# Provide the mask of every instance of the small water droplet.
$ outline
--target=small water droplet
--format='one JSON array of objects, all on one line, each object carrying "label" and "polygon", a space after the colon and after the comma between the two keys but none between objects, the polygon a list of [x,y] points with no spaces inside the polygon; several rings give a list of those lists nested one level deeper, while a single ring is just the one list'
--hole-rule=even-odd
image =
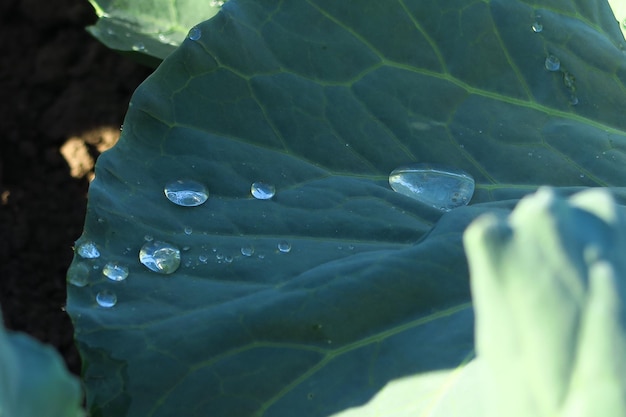
[{"label": "small water droplet", "polygon": [[187,235],[191,235],[193,233],[193,229],[190,227],[185,227],[184,229],[184,233]]},{"label": "small water droplet", "polygon": [[206,264],[208,260],[208,257],[205,255],[200,255],[199,254],[198,259],[201,263],[205,263]]},{"label": "small water droplet", "polygon": [[474,192],[475,181],[469,174],[461,170],[432,164],[414,164],[400,167],[392,171],[389,176],[389,184],[394,191],[415,199],[425,204],[443,211],[449,211],[454,208],[468,204]]},{"label": "small water droplet", "polygon": [[200,39],[202,34],[201,30],[199,27],[195,26],[196,27],[191,28],[188,34],[188,38],[191,40],[196,41]]},{"label": "small water droplet", "polygon": [[108,262],[103,268],[102,272],[105,276],[111,280],[116,281],[124,281],[128,276],[129,272],[129,268],[116,262]]},{"label": "small water droplet", "polygon": [[220,252],[216,253],[216,258],[219,262],[220,261],[224,259],[224,255]]},{"label": "small water droplet", "polygon": [[109,290],[103,290],[98,292],[96,296],[96,302],[102,307],[106,308],[110,308],[116,305],[117,301],[117,297],[115,293]]},{"label": "small water droplet", "polygon": [[147,234],[144,236],[144,240],[147,242],[151,242],[154,239],[152,235]]},{"label": "small water droplet", "polygon": [[68,270],[67,277],[68,282],[73,285],[77,287],[82,287],[87,286],[90,272],[90,268],[87,264],[83,263],[77,263]]},{"label": "small water droplet", "polygon": [[291,244],[288,242],[284,240],[283,240],[279,242],[277,246],[279,251],[283,253],[287,253],[291,251]]},{"label": "small water droplet", "polygon": [[241,254],[244,256],[249,257],[253,255],[254,253],[254,247],[250,246],[243,246],[241,249]]},{"label": "small water droplet", "polygon": [[555,56],[551,54],[546,58],[545,63],[545,68],[550,71],[558,71],[560,68],[560,59]]},{"label": "small water droplet", "polygon": [[577,96],[573,95],[571,97],[570,95],[569,103],[572,105],[577,105],[579,101]]},{"label": "small water droplet", "polygon": [[136,42],[136,43],[132,45],[132,50],[135,51],[144,51],[145,49],[145,45],[141,42]]},{"label": "small water droplet", "polygon": [[265,258],[265,254],[258,254],[257,257],[259,259],[263,259]]},{"label": "small water droplet", "polygon": [[207,201],[209,194],[205,186],[198,182],[191,180],[178,180],[167,183],[164,189],[165,196],[173,203],[182,206],[191,207],[200,205]]},{"label": "small water droplet", "polygon": [[257,199],[264,200],[271,199],[275,194],[275,186],[273,185],[262,182],[254,182],[251,187],[251,193],[253,197]]},{"label": "small water droplet", "polygon": [[181,260],[180,250],[175,246],[169,243],[160,241],[153,241],[143,245],[139,253],[139,259],[142,264],[152,271],[163,274],[171,274],[179,268]]},{"label": "small water droplet", "polygon": [[580,178],[584,178],[586,176],[584,174],[580,174],[579,176]]},{"label": "small water droplet", "polygon": [[532,27],[532,30],[536,33],[540,33],[543,29],[543,25],[539,22],[537,22],[537,21],[533,23],[531,27]]},{"label": "small water droplet", "polygon": [[228,263],[232,263],[233,261],[233,257],[230,255],[226,255],[224,258],[224,262]]},{"label": "small water droplet", "polygon": [[83,258],[90,259],[94,259],[100,257],[100,253],[95,243],[91,241],[87,241],[80,244],[76,249],[76,253]]}]

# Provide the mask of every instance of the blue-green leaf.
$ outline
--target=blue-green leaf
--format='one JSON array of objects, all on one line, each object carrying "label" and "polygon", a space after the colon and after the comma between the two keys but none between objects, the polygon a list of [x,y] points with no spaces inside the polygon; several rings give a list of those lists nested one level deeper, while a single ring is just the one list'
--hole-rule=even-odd
[{"label": "blue-green leaf", "polygon": [[[99,159],[91,188],[84,234],[77,242],[78,251],[69,273],[68,309],[74,320],[79,346],[84,356],[88,401],[93,415],[127,416],[326,416],[364,405],[396,380],[443,372],[462,372],[473,351],[473,323],[466,263],[460,239],[467,224],[484,211],[509,210],[516,200],[544,183],[559,187],[564,194],[585,186],[625,186],[626,145],[624,40],[607,2],[439,1],[386,2],[364,0],[356,4],[324,0],[283,2],[231,0],[165,61],[133,96],[120,142]],[[396,167],[418,162],[439,164],[468,172],[477,182],[471,206],[443,213],[390,189],[386,177]],[[148,270],[137,258],[146,239],[178,246],[181,252],[180,268],[168,276]],[[166,199],[164,185],[176,180],[194,180],[208,187],[208,201],[195,207],[181,207]],[[275,186],[276,195],[268,200],[253,199],[250,186],[259,181]],[[129,269],[127,279],[114,282],[101,273],[112,266]],[[550,55],[559,59],[559,70],[549,71],[544,65]],[[538,18],[543,30],[532,30]]]},{"label": "blue-green leaf", "polygon": [[507,220],[491,214],[480,218],[468,228],[465,238],[472,278],[472,288],[477,319],[476,342],[479,366],[483,376],[479,399],[489,404],[487,416],[572,416],[589,417],[601,415],[626,416],[626,264],[623,253],[626,248],[626,212],[623,206],[617,206],[606,190],[596,189],[579,193],[567,200],[557,197],[552,189],[541,189],[534,195],[523,199]]},{"label": "blue-green leaf", "polygon": [[210,18],[219,11],[224,1],[219,0],[89,0],[96,12],[98,19],[94,25],[87,27],[88,31],[102,43],[112,49],[138,54],[144,57],[145,62],[156,63],[163,59],[176,49],[184,39],[187,33],[194,25]]},{"label": "blue-green leaf", "polygon": [[5,330],[0,314],[0,416],[15,417],[81,417],[85,414],[81,407],[82,399],[82,392],[79,380],[68,372],[61,356],[50,346],[43,345],[31,337],[25,334]]}]

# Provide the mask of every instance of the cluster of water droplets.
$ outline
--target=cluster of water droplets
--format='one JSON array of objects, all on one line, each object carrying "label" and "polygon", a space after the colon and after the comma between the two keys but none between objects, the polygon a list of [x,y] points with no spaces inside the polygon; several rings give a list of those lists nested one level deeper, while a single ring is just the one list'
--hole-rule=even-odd
[{"label": "cluster of water droplets", "polygon": [[[91,241],[84,241],[75,248],[76,253],[81,260],[68,270],[68,282],[72,285],[78,287],[86,287],[90,282],[90,278],[93,273],[100,274],[111,281],[118,282],[123,281],[129,276],[129,268],[122,263],[114,261],[106,262],[102,268],[98,262],[101,256],[100,251],[95,243]],[[106,308],[113,307],[117,302],[117,297],[114,291],[109,289],[105,289],[98,292],[95,297],[96,303],[100,306]]]},{"label": "cluster of water droplets", "polygon": [[[90,284],[90,280],[94,273],[107,278],[108,282],[121,282],[126,280],[130,274],[129,266],[117,261],[100,261],[101,255],[100,250],[94,241],[83,241],[74,249],[80,260],[68,271],[68,282],[77,287],[84,287]],[[189,251],[190,247],[186,246],[181,249],[175,244],[164,240],[154,239],[153,235],[148,234],[144,236],[144,242],[139,250],[138,259],[143,266],[152,272],[163,275],[170,275],[177,271],[182,265],[192,267],[194,263],[191,256],[184,255],[188,258],[183,263],[181,253]],[[166,199],[177,206],[194,208],[205,204],[209,198],[209,192],[206,186],[198,181],[190,179],[179,179],[168,182],[164,185],[163,192]],[[197,261],[196,265],[208,264],[211,256],[219,264],[230,264],[237,258],[248,258],[265,259],[264,251],[258,252],[252,244],[240,246],[239,252],[224,253],[216,248],[212,248],[212,254],[205,252],[195,256]],[[251,183],[250,194],[256,200],[270,200],[276,195],[276,187],[272,184],[260,181]],[[111,308],[117,304],[117,295],[113,288],[106,288],[96,293],[95,300],[98,305],[104,308]],[[275,243],[274,249],[275,253],[289,253],[291,249],[291,243],[285,240],[281,240]],[[183,226],[182,232],[186,235],[191,235],[195,232],[191,226]],[[123,255],[128,255],[133,250],[129,247],[124,250]]]},{"label": "cluster of water droplets", "polygon": [[[570,72],[563,68],[559,57],[552,53],[548,53],[544,61],[544,65],[545,69],[551,72],[562,72],[563,76],[563,82],[569,93],[569,103],[572,105],[577,105],[579,101],[576,91],[575,77]],[[541,14],[535,13],[535,19],[531,26],[533,32],[540,33],[544,30]]]}]

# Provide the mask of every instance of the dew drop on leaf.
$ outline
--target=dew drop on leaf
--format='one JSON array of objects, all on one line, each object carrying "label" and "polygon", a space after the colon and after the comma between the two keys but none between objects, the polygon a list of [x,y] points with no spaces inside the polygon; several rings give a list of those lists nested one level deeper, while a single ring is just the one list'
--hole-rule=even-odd
[{"label": "dew drop on leaf", "polygon": [[95,243],[91,241],[87,241],[80,244],[76,249],[76,253],[83,258],[90,259],[94,259],[100,257],[100,253]]},{"label": "dew drop on leaf", "polygon": [[275,194],[275,186],[273,185],[262,182],[254,182],[251,187],[251,193],[253,197],[257,199],[264,200],[271,199]]},{"label": "dew drop on leaf", "polygon": [[560,68],[560,59],[553,55],[550,55],[546,58],[545,63],[545,68],[550,71],[558,71]]},{"label": "dew drop on leaf", "polygon": [[172,274],[180,267],[181,259],[180,250],[172,244],[160,241],[152,241],[144,244],[140,250],[139,255],[140,262],[150,270],[162,274]]},{"label": "dew drop on leaf", "polygon": [[111,280],[116,281],[124,281],[128,276],[129,272],[129,268],[116,262],[108,262],[103,268],[102,274]]},{"label": "dew drop on leaf", "polygon": [[277,246],[279,251],[283,253],[287,253],[291,251],[291,244],[288,242],[284,240],[282,241],[280,241]]},{"label": "dew drop on leaf", "polygon": [[542,24],[538,22],[534,22],[531,27],[532,27],[532,29],[535,33],[539,33],[543,30],[543,26]]},{"label": "dew drop on leaf", "polygon": [[106,308],[110,308],[116,305],[117,301],[117,297],[115,293],[109,290],[104,290],[97,293],[96,298],[96,302],[102,307]]},{"label": "dew drop on leaf", "polygon": [[188,38],[191,40],[196,41],[200,39],[202,34],[201,30],[199,27],[195,26],[196,27],[191,28],[188,34]]},{"label": "dew drop on leaf", "polygon": [[69,283],[77,287],[82,287],[87,286],[90,272],[90,267],[86,264],[81,262],[69,268],[67,275],[67,279]]},{"label": "dew drop on leaf", "polygon": [[415,164],[400,167],[392,171],[389,176],[389,184],[394,191],[417,200],[432,207],[444,211],[449,211],[454,208],[468,204],[474,192],[475,184],[473,177],[462,170],[431,164]]},{"label": "dew drop on leaf", "polygon": [[191,180],[178,180],[167,183],[164,189],[165,196],[176,205],[190,207],[200,205],[207,201],[209,193],[204,185],[198,182]]},{"label": "dew drop on leaf", "polygon": [[241,249],[241,254],[244,256],[249,257],[253,255],[254,253],[254,247],[250,246],[243,246]]}]

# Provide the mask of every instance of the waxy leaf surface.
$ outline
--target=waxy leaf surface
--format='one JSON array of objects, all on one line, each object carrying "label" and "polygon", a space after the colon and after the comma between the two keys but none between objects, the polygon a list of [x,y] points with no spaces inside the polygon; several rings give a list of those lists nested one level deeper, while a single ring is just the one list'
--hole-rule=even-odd
[{"label": "waxy leaf surface", "polygon": [[[446,374],[460,373],[473,354],[473,318],[462,234],[469,222],[485,211],[508,212],[518,198],[546,183],[566,194],[586,186],[626,186],[625,41],[606,1],[363,1],[353,2],[293,0],[289,2],[230,0],[215,17],[199,26],[202,36],[185,40],[134,93],[119,143],[99,159],[91,188],[85,229],[76,246],[91,241],[99,248],[100,258],[75,258],[67,277],[86,276],[86,286],[68,286],[68,306],[85,363],[88,402],[93,416],[328,416],[366,405],[398,381],[427,377],[435,387],[416,397],[396,396],[396,402],[427,416],[450,384]],[[413,163],[434,163],[467,171],[477,182],[471,205],[444,214],[390,189],[386,177],[396,167]],[[172,243],[181,249],[181,267],[171,275],[155,274],[138,262],[138,253],[146,238]],[[204,183],[210,194],[207,202],[196,207],[178,207],[164,196],[163,185],[182,178]],[[117,262],[130,268],[127,280],[114,283],[100,273],[106,262]],[[274,198],[260,201],[250,196],[250,185],[258,180],[276,186]],[[96,295],[104,290],[116,293],[117,305],[106,309],[96,304]],[[550,54],[560,59],[560,69],[549,72],[543,63]],[[283,240],[292,246],[286,254],[277,248]],[[543,28],[539,33],[531,29],[539,17]],[[463,399],[451,400],[448,405],[461,407]]]}]

